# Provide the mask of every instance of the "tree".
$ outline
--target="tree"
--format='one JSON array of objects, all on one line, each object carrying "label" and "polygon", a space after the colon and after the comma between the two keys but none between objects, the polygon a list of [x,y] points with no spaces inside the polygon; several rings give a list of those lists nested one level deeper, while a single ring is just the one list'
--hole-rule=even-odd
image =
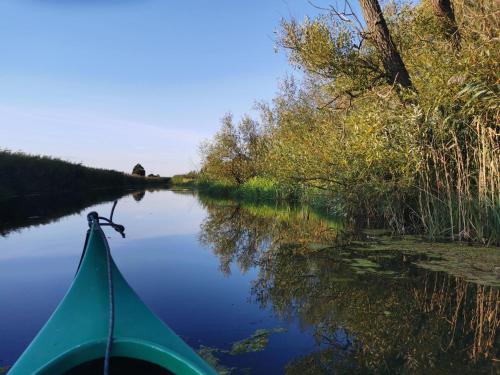
[{"label": "tree", "polygon": [[144,177],[146,174],[145,170],[141,164],[136,164],[133,169],[132,174],[135,175]]},{"label": "tree", "polygon": [[[229,124],[207,147],[202,168],[209,180],[222,180],[236,184],[253,175],[273,180],[284,194],[294,198],[322,195],[331,207],[350,218],[384,219],[395,231],[422,230],[433,236],[464,240],[473,238],[486,243],[500,243],[498,207],[500,203],[500,155],[498,128],[498,63],[500,57],[498,38],[498,0],[470,0],[438,1],[428,0],[418,2],[394,1],[382,11],[377,0],[360,0],[366,21],[362,22],[346,0],[344,8],[326,7],[324,12],[301,22],[284,20],[278,34],[278,44],[286,49],[289,60],[301,73],[300,80],[286,79],[281,85],[280,92],[267,107],[263,106],[258,140],[264,139],[261,156],[250,152],[252,142],[244,142],[237,125]],[[453,53],[436,22],[436,9],[453,21],[450,9],[454,10],[460,26],[460,53]]]},{"label": "tree", "polygon": [[238,185],[242,184],[249,179],[257,175],[261,164],[263,138],[260,133],[259,124],[248,116],[243,117],[237,126],[234,125],[232,114],[226,114],[221,121],[222,125],[220,130],[216,134],[212,140],[203,144],[200,149],[202,158],[202,173],[210,179],[233,183]]},{"label": "tree", "polygon": [[373,89],[388,85],[395,86],[395,92],[399,94],[402,88],[414,89],[409,73],[392,38],[378,1],[374,0],[361,0],[366,24],[362,23],[347,0],[343,11],[331,6],[327,8],[315,7],[327,11],[327,13],[300,23],[293,19],[289,21],[283,19],[278,44],[290,51],[290,62],[313,78],[321,80],[320,85],[326,87],[329,95],[319,107],[350,108],[353,101]]},{"label": "tree", "polygon": [[461,37],[458,28],[453,8],[450,0],[431,0],[432,7],[437,18],[441,21],[441,25],[443,30],[446,35],[451,41],[453,46],[456,50],[460,49],[460,41]]},{"label": "tree", "polygon": [[404,63],[392,39],[380,6],[377,0],[360,0],[360,3],[368,29],[368,36],[377,48],[388,79],[391,84],[395,83],[407,88],[412,88],[412,81]]}]

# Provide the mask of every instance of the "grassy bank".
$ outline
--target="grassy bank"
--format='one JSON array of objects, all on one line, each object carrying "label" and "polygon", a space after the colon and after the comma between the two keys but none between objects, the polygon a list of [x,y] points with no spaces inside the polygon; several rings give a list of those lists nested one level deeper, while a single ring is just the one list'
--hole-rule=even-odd
[{"label": "grassy bank", "polygon": [[261,177],[255,177],[250,179],[244,183],[239,185],[221,181],[216,181],[200,178],[198,176],[178,175],[172,177],[172,186],[179,188],[189,188],[200,191],[208,195],[225,198],[229,198],[251,202],[272,201],[301,202],[305,202],[305,192],[300,190],[282,186],[272,179]]},{"label": "grassy bank", "polygon": [[255,177],[240,185],[233,185],[218,181],[211,181],[203,180],[198,183],[198,188],[210,194],[221,196],[225,196],[237,199],[249,201],[279,201],[283,200],[292,201],[298,200],[298,198],[281,188],[275,181],[268,179],[259,177]]},{"label": "grassy bank", "polygon": [[221,181],[213,181],[201,178],[197,176],[186,177],[186,175],[179,175],[172,178],[172,187],[175,188],[196,190],[204,196],[219,199],[231,199],[251,204],[271,204],[275,207],[276,203],[297,204],[306,204],[328,214],[337,216],[343,212],[340,206],[323,192],[317,189],[307,187],[283,185],[273,179],[262,177],[256,177],[252,178],[240,185],[233,184]]},{"label": "grassy bank", "polygon": [[44,156],[31,155],[18,152],[0,151],[0,199],[17,196],[26,196],[39,193],[51,194],[72,191],[87,191],[96,189],[117,188],[136,188],[148,186],[168,186],[171,178],[155,177],[143,177],[126,174],[118,171],[86,167],[82,165]]},{"label": "grassy bank", "polygon": [[[349,208],[344,205],[341,199],[337,199],[327,192],[304,185],[286,186],[270,178],[254,177],[239,185],[221,181],[214,181],[206,179],[199,175],[193,175],[189,177],[185,175],[179,175],[172,179],[172,187],[177,188],[196,190],[203,196],[210,198],[236,200],[248,204],[269,204],[274,206],[281,203],[294,204],[305,204],[328,217],[344,217],[353,229],[371,228],[378,229],[386,228],[397,234],[419,234],[428,239],[441,240],[448,240],[448,237],[436,231],[432,231],[428,228],[423,228],[419,225],[407,226],[403,233],[392,227],[383,216],[373,216],[369,217],[352,212],[348,213]],[[489,239],[489,244],[495,244],[499,243],[497,226],[492,226],[484,237]],[[499,220],[499,209],[488,212],[492,221]],[[486,214],[477,208],[478,216]],[[436,220],[442,216],[432,215]],[[477,225],[478,228],[486,228],[486,226]]]}]

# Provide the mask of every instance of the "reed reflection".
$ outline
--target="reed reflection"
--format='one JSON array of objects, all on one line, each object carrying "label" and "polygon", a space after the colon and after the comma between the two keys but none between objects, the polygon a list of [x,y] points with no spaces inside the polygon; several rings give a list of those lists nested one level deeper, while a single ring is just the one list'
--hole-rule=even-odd
[{"label": "reed reflection", "polygon": [[297,208],[247,205],[229,201],[219,201],[201,197],[200,201],[207,211],[207,217],[202,225],[200,239],[219,258],[221,271],[229,276],[232,263],[244,272],[255,266],[258,270],[251,292],[253,300],[263,308],[271,308],[274,313],[284,319],[298,318],[302,327],[313,330],[317,346],[316,352],[290,361],[286,370],[287,374],[363,373],[418,373],[437,370],[466,372],[498,369],[498,332],[500,325],[500,293],[497,287],[476,284],[442,272],[435,272],[416,267],[414,263],[426,256],[395,251],[362,251],[350,246],[340,224],[334,220],[325,218],[306,207]]}]

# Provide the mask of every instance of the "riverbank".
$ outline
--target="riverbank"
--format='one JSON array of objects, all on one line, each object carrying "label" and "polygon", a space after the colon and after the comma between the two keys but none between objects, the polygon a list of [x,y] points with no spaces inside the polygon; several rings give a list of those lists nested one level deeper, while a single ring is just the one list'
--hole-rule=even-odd
[{"label": "riverbank", "polygon": [[251,202],[272,201],[292,203],[312,203],[313,200],[319,200],[321,195],[317,192],[313,192],[312,189],[307,190],[296,188],[285,187],[271,179],[260,177],[255,177],[250,179],[244,183],[239,185],[227,183],[220,181],[214,181],[186,175],[178,175],[172,177],[172,187],[190,189],[200,191],[210,195],[218,197],[229,198]]},{"label": "riverbank", "polygon": [[[282,185],[272,179],[259,177],[254,177],[239,185],[226,183],[218,181],[212,181],[195,176],[188,177],[179,175],[172,178],[172,188],[179,188],[197,191],[202,195],[214,198],[231,199],[249,203],[273,203],[306,204],[316,210],[338,218],[342,217],[352,230],[358,230],[364,228],[386,229],[396,235],[418,235],[428,240],[439,241],[447,241],[451,239],[444,233],[430,232],[417,221],[412,223],[409,219],[403,227],[397,223],[392,222],[383,216],[377,215],[369,216],[360,214],[347,205],[343,203],[341,198],[336,198],[327,192],[310,187],[300,186],[291,187]],[[483,245],[499,245],[498,239],[500,235],[495,232],[488,238],[471,240],[471,239],[457,237],[458,242],[475,243]]]},{"label": "riverbank", "polygon": [[81,192],[99,189],[118,189],[152,187],[168,187],[171,181],[170,177],[145,177],[127,174],[119,171],[88,167],[59,159],[43,156],[31,155],[19,152],[0,151],[0,200],[12,197],[27,196],[34,194],[54,194],[64,192]]},{"label": "riverbank", "polygon": [[[500,159],[498,116],[499,91],[495,74],[500,54],[499,45],[492,36],[497,34],[494,1],[470,2],[456,1],[456,35],[461,34],[460,46],[454,45],[442,34],[443,19],[431,2],[419,2],[400,7],[388,6],[376,12],[380,19],[366,24],[378,25],[387,22],[388,28],[384,33],[398,46],[398,64],[382,63],[387,55],[379,41],[367,37],[379,33],[350,26],[360,23],[357,18],[339,20],[338,13],[328,9],[305,20],[285,19],[276,31],[277,46],[287,55],[291,67],[302,72],[300,77],[284,77],[272,101],[258,101],[256,116],[246,114],[238,118],[229,113],[222,116],[218,131],[200,146],[200,178],[211,182],[208,190],[228,190],[217,181],[229,184],[232,197],[275,194],[276,186],[253,189],[252,182],[260,185],[268,179],[275,181],[280,193],[318,196],[326,198],[326,204],[348,216],[372,222],[381,218],[397,233],[422,233],[430,238],[487,244],[500,244]],[[394,75],[389,66],[404,67],[404,73]],[[491,20],[478,27],[477,19]],[[395,79],[406,75],[405,83]]]}]

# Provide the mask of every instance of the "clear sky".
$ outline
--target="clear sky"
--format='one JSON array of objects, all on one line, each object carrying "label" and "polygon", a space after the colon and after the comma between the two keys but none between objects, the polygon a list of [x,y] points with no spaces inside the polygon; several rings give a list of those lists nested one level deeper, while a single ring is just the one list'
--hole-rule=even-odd
[{"label": "clear sky", "polygon": [[291,71],[283,51],[275,54],[275,32],[282,17],[303,17],[317,12],[306,0],[176,0],[0,0],[0,148],[54,156],[87,165],[129,171],[139,161],[149,172],[167,175],[184,172],[198,167],[198,144],[217,130],[220,118],[229,110],[238,116],[251,110],[255,100],[269,100],[274,96],[279,78]]}]

